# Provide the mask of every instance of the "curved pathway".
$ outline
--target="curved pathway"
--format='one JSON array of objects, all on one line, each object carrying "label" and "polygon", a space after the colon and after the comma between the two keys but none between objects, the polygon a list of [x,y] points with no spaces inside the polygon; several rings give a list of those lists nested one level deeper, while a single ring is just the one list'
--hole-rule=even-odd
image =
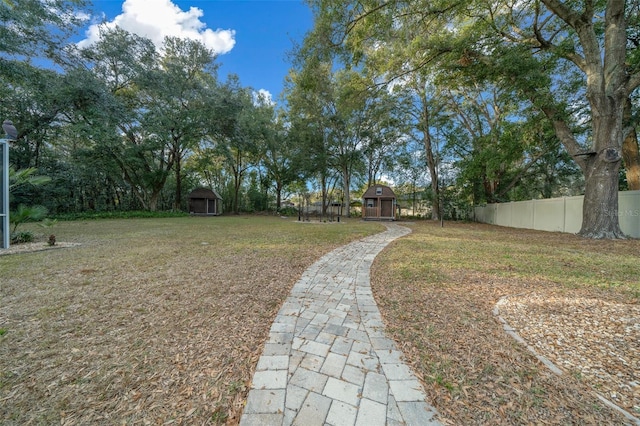
[{"label": "curved pathway", "polygon": [[302,425],[306,426],[321,425],[438,425],[435,409],[428,404],[422,386],[408,366],[402,362],[403,356],[393,341],[385,336],[383,322],[371,292],[369,271],[374,258],[390,242],[411,232],[408,228],[389,222],[385,232],[359,240],[330,252],[306,270],[281,308],[270,330],[270,335],[256,369],[240,425]]}]

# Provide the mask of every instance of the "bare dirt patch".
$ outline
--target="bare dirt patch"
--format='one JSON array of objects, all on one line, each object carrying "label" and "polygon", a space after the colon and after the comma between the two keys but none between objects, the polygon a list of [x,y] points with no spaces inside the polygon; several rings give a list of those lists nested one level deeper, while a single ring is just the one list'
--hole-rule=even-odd
[{"label": "bare dirt patch", "polygon": [[[623,424],[630,421],[604,404],[594,394],[595,389],[638,417],[640,411],[637,389],[640,340],[636,330],[639,301],[640,241],[587,241],[571,235],[509,229],[473,224],[446,224],[444,228],[428,223],[415,223],[413,234],[395,242],[376,259],[372,273],[373,290],[388,328],[423,381],[430,400],[441,413],[443,423],[454,424]],[[500,313],[531,346],[565,370],[565,374],[558,376],[545,367],[522,345],[506,334],[492,313],[497,301],[506,296]]]}]

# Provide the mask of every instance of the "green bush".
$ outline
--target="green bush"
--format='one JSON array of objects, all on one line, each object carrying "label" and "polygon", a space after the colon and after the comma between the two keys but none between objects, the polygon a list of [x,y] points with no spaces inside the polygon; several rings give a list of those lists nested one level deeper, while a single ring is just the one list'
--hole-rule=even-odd
[{"label": "green bush", "polygon": [[33,242],[34,238],[33,234],[31,232],[27,231],[22,231],[20,232],[13,232],[11,235],[11,243],[14,244],[26,243]]},{"label": "green bush", "polygon": [[10,213],[10,221],[13,225],[12,233],[16,233],[19,225],[29,222],[37,222],[43,220],[47,213],[47,209],[43,206],[38,205],[34,206],[27,206],[23,204],[20,204],[15,212]]},{"label": "green bush", "polygon": [[154,218],[177,217],[181,217],[188,216],[188,213],[171,211],[158,211],[154,212],[148,211],[104,211],[102,212],[90,212],[72,213],[55,215],[54,218],[60,221],[89,220],[100,219],[116,219],[139,218]]},{"label": "green bush", "polygon": [[298,209],[295,207],[288,206],[288,207],[281,208],[279,211],[279,214],[283,216],[297,216],[298,214]]}]

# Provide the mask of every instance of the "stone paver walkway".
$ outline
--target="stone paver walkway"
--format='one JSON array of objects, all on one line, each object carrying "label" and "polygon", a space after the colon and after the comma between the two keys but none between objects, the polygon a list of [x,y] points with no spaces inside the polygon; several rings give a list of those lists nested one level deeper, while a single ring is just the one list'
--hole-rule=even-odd
[{"label": "stone paver walkway", "polygon": [[306,270],[281,308],[270,330],[270,337],[259,360],[240,424],[242,426],[261,425],[333,425],[438,425],[435,409],[427,403],[423,388],[408,366],[402,361],[403,356],[393,341],[386,337],[380,314],[371,292],[369,270],[374,258],[389,242],[410,232],[407,228],[389,222],[387,231],[352,243],[337,249],[326,255]]}]

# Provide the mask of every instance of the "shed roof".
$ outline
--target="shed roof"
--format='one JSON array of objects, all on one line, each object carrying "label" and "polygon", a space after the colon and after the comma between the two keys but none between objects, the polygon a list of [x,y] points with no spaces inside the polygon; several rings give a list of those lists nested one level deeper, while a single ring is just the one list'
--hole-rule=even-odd
[{"label": "shed roof", "polygon": [[[368,188],[366,192],[363,194],[363,198],[377,198],[381,197],[386,198],[396,198],[396,195],[390,187],[383,185],[373,185]],[[376,188],[382,188],[382,194],[377,194]]]},{"label": "shed roof", "polygon": [[194,190],[189,194],[189,198],[194,198],[215,199],[222,199],[222,197],[214,190],[213,190],[206,188],[198,188]]}]

